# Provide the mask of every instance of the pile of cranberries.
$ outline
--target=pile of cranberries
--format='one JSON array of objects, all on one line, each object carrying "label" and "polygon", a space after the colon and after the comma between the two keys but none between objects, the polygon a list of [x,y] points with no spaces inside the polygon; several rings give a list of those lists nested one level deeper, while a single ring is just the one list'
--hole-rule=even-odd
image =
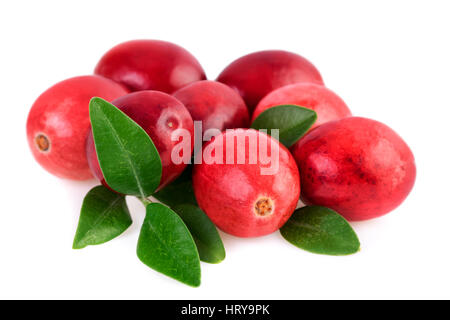
[{"label": "pile of cranberries", "polygon": [[[219,228],[228,233],[242,237],[262,236],[278,230],[290,217],[298,205],[300,197],[304,203],[329,207],[349,220],[366,220],[386,214],[399,205],[407,196],[414,184],[416,172],[414,157],[410,149],[400,136],[387,126],[377,121],[354,116],[341,98],[325,86],[318,69],[304,58],[294,53],[273,50],[256,52],[237,59],[225,68],[215,81],[207,80],[203,68],[194,56],[179,46],[168,42],[153,40],[140,40],[123,43],[111,49],[100,59],[93,75],[72,78],[58,83],[43,93],[33,104],[27,120],[27,137],[32,153],[41,166],[58,177],[77,180],[96,178],[106,185],[99,165],[90,128],[89,102],[92,97],[100,97],[111,102],[142,127],[152,139],[162,159],[162,175],[160,189],[176,179],[186,167],[185,163],[178,164],[171,162],[171,154],[176,142],[171,139],[173,131],[180,128],[188,130],[194,139],[194,121],[202,121],[203,131],[216,128],[221,132],[202,147],[221,151],[224,159],[230,154],[256,158],[256,162],[218,164],[205,158],[201,164],[195,164],[192,175],[193,188],[199,206]],[[317,121],[309,132],[288,149],[276,140],[262,132],[250,129],[251,122],[268,108],[285,104],[302,106],[317,112]],[[279,170],[274,175],[262,175],[260,170],[267,165],[258,155],[249,154],[249,143],[228,145],[226,139],[237,139],[242,135],[268,142],[279,155]]]}]

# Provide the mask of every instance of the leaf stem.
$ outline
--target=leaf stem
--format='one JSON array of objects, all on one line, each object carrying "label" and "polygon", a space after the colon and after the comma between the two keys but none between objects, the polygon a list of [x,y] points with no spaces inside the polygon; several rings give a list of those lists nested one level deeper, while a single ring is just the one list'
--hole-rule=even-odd
[{"label": "leaf stem", "polygon": [[153,202],[149,199],[144,197],[137,197],[143,204],[145,207],[150,204]]}]

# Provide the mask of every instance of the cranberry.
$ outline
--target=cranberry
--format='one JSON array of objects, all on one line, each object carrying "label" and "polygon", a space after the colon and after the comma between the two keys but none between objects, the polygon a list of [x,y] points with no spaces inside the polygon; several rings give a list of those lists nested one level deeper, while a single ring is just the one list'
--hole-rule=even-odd
[{"label": "cranberry", "polygon": [[193,83],[181,89],[174,93],[174,97],[180,100],[186,107],[189,111],[193,120],[202,121],[203,134],[207,129],[215,128],[221,131],[231,128],[246,128],[249,124],[249,116],[247,108],[240,95],[226,85],[218,82],[205,80]]},{"label": "cranberry", "polygon": [[386,214],[398,206],[408,195],[414,184],[416,173],[414,157],[406,143],[391,129],[382,123],[369,119],[357,117],[351,117],[327,123],[314,129],[299,141],[292,150],[301,173],[302,193],[302,199],[305,203],[325,206],[335,210],[349,220],[366,220]]},{"label": "cranberry", "polygon": [[[162,92],[154,91],[141,91],[126,95],[112,102],[116,106],[143,128],[150,137],[158,150],[162,163],[162,175],[159,189],[168,184],[180,175],[186,166],[185,163],[176,164],[172,161],[171,157],[174,146],[181,142],[172,140],[172,133],[178,129],[184,129],[188,131],[191,139],[190,144],[192,153],[193,143],[193,121],[188,111],[181,102],[169,95]],[[93,137],[91,132],[88,138],[86,149],[89,165],[93,173],[103,184],[107,186],[98,162]]]},{"label": "cranberry", "polygon": [[[276,140],[261,132],[251,129],[235,129],[225,131],[204,146],[203,153],[204,163],[194,165],[193,178],[194,192],[199,205],[217,226],[224,231],[233,235],[241,237],[254,237],[269,234],[279,229],[289,218],[295,209],[298,202],[300,191],[299,173],[294,159],[287,149]],[[261,153],[251,149],[252,142],[266,146],[271,157],[279,154],[278,162],[274,157],[271,163],[262,158]],[[264,175],[262,169],[267,169],[273,163],[278,163],[278,169],[268,175]],[[241,155],[245,161],[238,161]]]},{"label": "cranberry", "polygon": [[150,90],[156,90],[171,93],[180,88],[190,83],[197,81],[206,79],[205,73],[196,58],[186,50],[179,46],[168,42],[156,40],[135,40],[120,44],[111,49],[104,55],[96,66],[95,73],[106,77],[127,86],[131,91]]},{"label": "cranberry", "polygon": [[264,111],[269,108],[274,106],[286,104],[292,104],[297,105],[314,110],[317,114],[317,121],[314,123],[313,128],[327,122],[332,121],[351,116],[351,112],[343,100],[333,92],[325,87],[324,86],[310,83],[299,83],[282,87],[270,93],[261,100],[257,106],[253,114],[253,121]]},{"label": "cranberry", "polygon": [[318,84],[323,84],[322,78],[318,70],[306,59],[296,54],[289,52],[277,50],[257,52],[244,56],[234,61],[222,71],[217,80],[228,85],[239,92],[244,99],[250,112],[254,110],[256,106],[263,97],[272,91],[285,85],[302,82],[310,82]]},{"label": "cranberry", "polygon": [[32,152],[38,163],[49,172],[59,177],[77,180],[84,180],[92,178],[88,165],[85,152],[85,144],[90,125],[89,116],[89,100],[96,95],[110,101],[128,93],[124,87],[108,79],[97,76],[82,76],[65,80],[53,86],[40,95],[33,105],[29,113],[27,123],[27,139]]}]

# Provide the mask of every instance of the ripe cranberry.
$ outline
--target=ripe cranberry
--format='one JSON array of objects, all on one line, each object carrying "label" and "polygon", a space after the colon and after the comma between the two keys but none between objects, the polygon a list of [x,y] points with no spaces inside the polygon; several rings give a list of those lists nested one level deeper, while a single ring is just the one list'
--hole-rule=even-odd
[{"label": "ripe cranberry", "polygon": [[366,220],[386,214],[399,205],[407,196],[411,190],[415,181],[416,171],[413,154],[405,142],[391,129],[382,123],[369,119],[357,117],[350,117],[321,125],[313,130],[300,140],[292,151],[301,172],[302,194],[302,199],[305,203],[325,206],[335,210],[350,220]]},{"label": "ripe cranberry", "polygon": [[124,87],[106,78],[95,76],[80,76],[60,82],[50,88],[40,95],[33,105],[29,113],[27,121],[27,139],[32,152],[37,162],[49,172],[59,177],[77,180],[84,180],[92,178],[88,165],[85,152],[85,144],[90,125],[89,116],[89,100],[96,95],[110,101],[128,93]]},{"label": "ripe cranberry", "polygon": [[[171,159],[172,150],[180,141],[172,141],[172,133],[178,129],[184,129],[188,131],[191,139],[190,144],[191,148],[190,153],[192,152],[193,144],[193,122],[189,113],[182,103],[173,97],[162,92],[154,91],[142,91],[131,93],[111,102],[143,128],[150,137],[158,150],[162,163],[162,174],[160,188],[168,184],[180,175],[186,166],[184,163],[176,164]],[[103,184],[107,186],[98,162],[93,137],[91,132],[88,137],[86,149],[89,165],[93,173]]]},{"label": "ripe cranberry", "polygon": [[180,100],[186,107],[189,111],[193,120],[202,121],[203,134],[207,129],[215,128],[221,131],[231,128],[246,128],[249,124],[249,116],[247,107],[239,94],[224,84],[218,82],[205,80],[193,83],[181,89],[174,93],[174,97]]},{"label": "ripe cranberry", "polygon": [[272,91],[285,85],[302,82],[309,82],[319,84],[323,84],[322,78],[318,70],[306,59],[296,54],[289,52],[276,50],[256,52],[242,57],[234,61],[222,71],[217,80],[230,86],[238,91],[244,99],[251,113],[254,110],[259,101],[266,95]]},{"label": "ripe cranberry", "polygon": [[282,87],[270,93],[261,100],[257,106],[253,114],[252,121],[254,121],[262,112],[271,107],[286,104],[292,104],[297,105],[314,110],[317,114],[317,120],[313,126],[313,128],[327,122],[336,120],[351,116],[351,112],[343,100],[333,92],[325,87],[324,86],[310,83],[299,83]]},{"label": "ripe cranberry", "polygon": [[182,47],[168,42],[156,40],[135,40],[120,44],[111,49],[104,55],[96,66],[95,73],[106,77],[127,86],[131,91],[152,90],[156,90],[171,93],[180,88],[190,83],[197,81],[207,79],[201,66],[194,56]]},{"label": "ripe cranberry", "polygon": [[[204,163],[194,165],[193,178],[193,184],[195,195],[199,205],[217,226],[224,231],[230,234],[241,237],[254,237],[269,234],[279,229],[289,218],[295,209],[298,202],[300,191],[299,173],[294,159],[287,149],[276,140],[261,132],[251,129],[230,129],[217,136],[203,147],[203,153]],[[259,152],[262,146],[266,146],[270,157],[274,157],[271,162],[250,146],[254,143],[259,146]],[[270,175],[263,175],[261,169],[266,169],[276,163],[279,167]],[[279,157],[277,162],[276,158],[277,153]],[[244,157],[239,161],[240,156]]]}]

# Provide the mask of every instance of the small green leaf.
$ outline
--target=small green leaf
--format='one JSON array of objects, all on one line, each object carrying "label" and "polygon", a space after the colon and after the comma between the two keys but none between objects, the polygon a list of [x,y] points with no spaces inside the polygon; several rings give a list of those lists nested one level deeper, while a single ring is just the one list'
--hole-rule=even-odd
[{"label": "small green leaf", "polygon": [[279,129],[279,141],[284,145],[289,148],[296,142],[309,130],[316,120],[317,116],[316,112],[310,109],[295,105],[280,105],[264,110],[253,122],[251,127],[258,130],[261,129],[267,129],[269,134],[271,129]]},{"label": "small green leaf", "polygon": [[147,197],[153,193],[159,185],[161,177],[162,167],[161,161],[157,149],[148,135],[141,127],[116,107],[108,102],[100,98],[93,98],[90,103],[90,116],[97,155],[106,182],[113,189],[123,194],[133,195],[143,197]]},{"label": "small green leaf", "polygon": [[96,245],[104,243],[113,239],[123,233],[132,223],[132,221],[125,201],[125,197],[110,190],[103,186],[97,186],[90,190],[84,199],[82,207],[78,226],[74,240],[73,249],[81,249],[89,245]]},{"label": "small green leaf", "polygon": [[317,206],[308,206],[296,210],[292,216],[288,221],[280,230],[283,237],[292,244],[300,248],[314,253],[332,255],[347,255],[355,253],[359,251],[360,243],[356,234],[350,225],[344,218],[334,211],[328,208]]},{"label": "small green leaf", "polygon": [[161,202],[167,205],[172,208],[178,205],[187,203],[197,205],[197,202],[194,194],[192,182],[192,167],[190,164],[184,171],[181,176],[171,183],[165,187],[154,194],[152,196]]},{"label": "small green leaf", "polygon": [[209,263],[219,263],[225,259],[225,249],[216,227],[206,214],[198,207],[191,204],[183,204],[175,207],[173,209],[182,219],[190,231],[193,237],[197,247],[201,261]]},{"label": "small green leaf", "polygon": [[158,203],[152,203],[146,206],[146,216],[144,220],[138,242],[137,251],[137,255],[142,262],[153,269],[188,285],[195,287],[200,286],[201,273],[199,255],[194,241],[188,229],[181,218],[174,212],[166,206]]}]

